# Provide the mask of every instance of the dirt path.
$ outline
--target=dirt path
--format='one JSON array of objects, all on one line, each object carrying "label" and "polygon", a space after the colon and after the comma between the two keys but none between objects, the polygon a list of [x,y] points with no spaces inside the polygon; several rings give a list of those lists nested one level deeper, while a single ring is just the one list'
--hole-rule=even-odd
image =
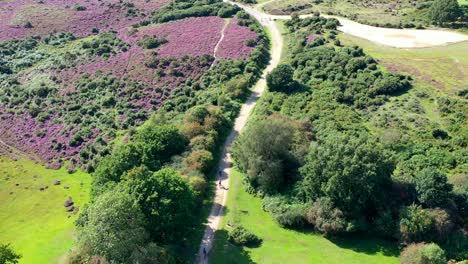
[{"label": "dirt path", "polygon": [[214,49],[213,55],[214,59],[213,63],[211,64],[210,69],[215,65],[218,59],[217,54],[218,50],[220,45],[224,39],[225,35],[225,31],[228,26],[229,26],[230,22],[230,20],[227,20],[221,31],[221,36],[216,45]]},{"label": "dirt path", "polygon": [[[210,212],[202,241],[198,253],[197,263],[208,263],[208,257],[204,258],[204,248],[209,255],[209,253],[213,245],[214,232],[219,228],[220,221],[222,216],[228,193],[229,185],[229,180],[231,173],[231,167],[232,161],[229,149],[236,138],[241,132],[245,125],[258,99],[266,88],[266,83],[265,79],[266,75],[278,65],[280,60],[283,43],[281,34],[276,26],[275,22],[265,18],[263,14],[252,8],[237,4],[258,20],[271,33],[271,59],[269,64],[262,74],[262,78],[258,81],[254,87],[251,95],[242,107],[238,117],[235,122],[233,129],[227,139],[223,148],[219,169],[222,173],[218,175],[216,181],[217,185],[215,193],[213,205]],[[232,2],[225,0],[223,1],[233,4]],[[217,184],[221,180],[221,187]]]}]

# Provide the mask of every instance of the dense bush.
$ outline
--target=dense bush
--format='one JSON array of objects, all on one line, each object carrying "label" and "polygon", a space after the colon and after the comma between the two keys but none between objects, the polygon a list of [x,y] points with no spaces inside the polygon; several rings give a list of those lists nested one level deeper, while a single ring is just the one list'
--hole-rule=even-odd
[{"label": "dense bush", "polygon": [[364,136],[356,138],[345,135],[336,134],[330,136],[324,140],[312,145],[306,164],[301,169],[301,173],[304,179],[301,184],[301,188],[307,200],[312,201],[322,196],[329,197],[334,204],[348,216],[352,216],[371,215],[374,210],[382,206],[385,197],[385,193],[389,188],[391,181],[391,175],[394,167],[388,156],[381,146]]},{"label": "dense bush", "polygon": [[153,49],[157,48],[162,45],[166,43],[167,43],[167,39],[163,37],[145,35],[139,42],[138,40],[138,45],[143,47],[147,49]]},{"label": "dense bush", "polygon": [[261,242],[261,239],[257,237],[257,236],[246,229],[242,226],[240,225],[236,225],[229,231],[228,238],[230,241],[237,245],[246,246],[252,246],[257,244]]},{"label": "dense bush", "polygon": [[459,5],[457,0],[435,0],[432,4],[431,8],[429,13],[430,19],[436,23],[441,24],[448,22],[454,21],[462,15]]},{"label": "dense bush", "polygon": [[346,222],[344,218],[343,213],[338,209],[334,207],[333,202],[329,198],[325,197],[321,197],[314,202],[308,210],[307,215],[307,220],[318,232],[326,234],[336,234],[344,232],[346,229]]},{"label": "dense bush", "polygon": [[287,197],[275,196],[270,197],[266,197],[263,199],[262,206],[265,211],[269,212],[272,216],[281,226],[290,228],[301,227],[305,225],[307,220],[306,219],[307,207],[305,204],[294,201],[294,202],[289,201]]},{"label": "dense bush", "polygon": [[421,244],[411,244],[405,248],[402,252],[400,256],[400,262],[403,264],[443,264],[447,263],[444,250],[441,249],[438,245],[433,243],[429,244],[419,243]]}]

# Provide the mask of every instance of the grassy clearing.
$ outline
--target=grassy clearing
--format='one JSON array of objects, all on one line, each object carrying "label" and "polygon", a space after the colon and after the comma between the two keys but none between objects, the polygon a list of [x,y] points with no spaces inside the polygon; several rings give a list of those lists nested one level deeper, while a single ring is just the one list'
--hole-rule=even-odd
[{"label": "grassy clearing", "polygon": [[444,46],[416,49],[402,49],[389,47],[372,43],[372,42],[345,34],[341,34],[339,38],[344,45],[357,45],[363,48],[366,53],[379,60],[381,64],[390,69],[394,68],[399,71],[407,73],[423,84],[434,87],[443,92],[449,94],[454,94],[468,86],[468,58],[465,53],[468,49],[468,41]]},{"label": "grassy clearing", "polygon": [[[398,263],[398,249],[391,243],[368,237],[354,237],[330,240],[309,231],[296,231],[282,228],[265,212],[261,208],[261,199],[246,193],[242,184],[242,176],[239,172],[234,171],[231,178],[229,194],[225,210],[226,215],[223,219],[220,230],[216,234],[213,249],[210,256],[211,263],[234,263],[238,264],[247,263],[319,263],[340,264],[345,263],[349,264],[356,263],[362,264],[371,263]],[[263,239],[263,243],[257,248],[241,248],[233,245],[227,241],[227,223],[239,223]]]},{"label": "grassy clearing", "polygon": [[458,3],[461,5],[468,5],[468,0],[458,0]]},{"label": "grassy clearing", "polygon": [[[77,206],[82,207],[87,201],[91,178],[89,174],[79,171],[73,174],[68,174],[64,168],[57,170],[49,170],[29,160],[13,161],[7,157],[0,157],[0,241],[4,243],[11,243],[14,249],[23,256],[19,263],[56,263],[73,246],[74,227],[73,223],[77,215],[65,212],[64,202],[70,195]],[[60,180],[62,184],[57,186],[53,185],[54,180]],[[40,191],[39,187],[49,186],[45,191]],[[69,185],[69,190],[63,187]]]}]

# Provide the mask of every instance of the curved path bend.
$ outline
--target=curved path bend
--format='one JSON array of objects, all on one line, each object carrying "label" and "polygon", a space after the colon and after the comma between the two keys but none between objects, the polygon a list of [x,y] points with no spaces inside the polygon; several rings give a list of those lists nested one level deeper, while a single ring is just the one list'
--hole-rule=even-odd
[{"label": "curved path bend", "polygon": [[[221,186],[217,185],[214,197],[213,205],[210,212],[202,240],[200,245],[196,262],[202,264],[208,263],[208,256],[204,257],[204,250],[209,254],[213,245],[214,233],[218,230],[227,198],[229,186],[229,178],[231,174],[231,168],[232,160],[229,150],[233,142],[242,131],[257,101],[262,94],[266,87],[265,76],[279,64],[283,45],[283,40],[280,32],[276,25],[275,20],[280,19],[291,19],[291,16],[278,16],[266,14],[253,7],[237,3],[227,0],[223,1],[240,7],[256,19],[270,32],[271,42],[271,59],[269,64],[262,74],[262,78],[258,81],[254,87],[251,95],[242,107],[238,117],[235,122],[233,129],[224,144],[221,158],[218,169],[223,173],[217,175],[216,183],[221,181]],[[439,30],[409,30],[380,28],[364,25],[342,18],[336,17],[341,23],[339,30],[349,34],[382,44],[396,47],[405,48],[426,47],[468,40],[468,36],[452,32]],[[302,15],[301,18],[309,17],[313,15]]]}]

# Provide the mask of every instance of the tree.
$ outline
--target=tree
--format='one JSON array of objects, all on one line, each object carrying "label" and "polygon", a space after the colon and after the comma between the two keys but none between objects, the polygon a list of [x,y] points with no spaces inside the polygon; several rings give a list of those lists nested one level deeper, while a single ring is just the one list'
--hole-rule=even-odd
[{"label": "tree", "polygon": [[452,185],[448,183],[446,175],[437,170],[433,168],[427,168],[422,170],[415,176],[414,180],[419,202],[428,207],[434,207],[446,205],[449,199],[452,189]]},{"label": "tree", "polygon": [[457,0],[435,0],[432,5],[430,9],[429,15],[431,20],[437,23],[442,24],[446,22],[449,22],[454,21],[459,17],[460,17],[462,13]]},{"label": "tree", "polygon": [[19,254],[15,253],[13,249],[10,246],[10,244],[0,244],[0,264],[16,264],[22,256]]},{"label": "tree", "polygon": [[112,154],[105,157],[101,160],[93,176],[92,196],[96,197],[97,196],[106,190],[106,185],[110,182],[118,183],[125,172],[141,164],[141,155],[140,149],[133,144],[126,144],[116,149]]},{"label": "tree", "polygon": [[185,237],[191,228],[192,219],[194,207],[195,195],[189,184],[173,169],[169,168],[162,169],[152,174],[149,170],[144,167],[139,167],[130,171],[125,177],[124,185],[126,190],[137,200],[141,208],[149,223],[149,230],[152,239],[158,242],[171,242]]},{"label": "tree", "polygon": [[268,74],[266,78],[268,86],[271,91],[277,91],[286,92],[290,90],[294,84],[293,76],[294,74],[294,69],[288,64],[280,64],[273,70]]},{"label": "tree", "polygon": [[[139,147],[142,154],[142,163],[150,169],[153,170],[157,170],[174,155],[180,153],[184,150],[187,141],[179,132],[175,126],[167,125],[146,125],[141,128],[133,138],[135,144]],[[140,164],[136,164],[137,167]]]},{"label": "tree", "polygon": [[144,216],[135,200],[129,194],[119,191],[109,191],[98,197],[95,202],[90,205],[87,211],[86,222],[83,226],[78,226],[78,239],[82,247],[88,247],[91,255],[97,255],[105,257],[107,261],[120,263],[125,262],[137,248],[143,246],[147,240],[148,236],[144,227],[145,223]]},{"label": "tree", "polygon": [[232,154],[242,172],[246,174],[250,183],[254,188],[258,188],[262,191],[268,193],[275,193],[287,181],[294,166],[294,159],[290,151],[293,140],[294,131],[291,124],[281,119],[269,117],[271,118],[253,123],[238,139],[233,145]]},{"label": "tree", "polygon": [[391,176],[394,167],[387,154],[380,145],[375,142],[371,141],[364,135],[357,137],[353,137],[341,134],[334,134],[321,140],[317,143],[312,144],[306,163],[300,170],[303,177],[303,181],[301,185],[301,189],[306,199],[312,201],[322,196],[329,197],[335,206],[341,210],[347,215],[354,214],[359,217],[377,208],[382,206],[385,193],[390,187],[391,183]]},{"label": "tree", "polygon": [[130,263],[145,264],[173,264],[177,263],[174,257],[164,248],[158,246],[154,243],[149,243],[147,246],[139,248],[132,254]]},{"label": "tree", "polygon": [[447,263],[445,252],[438,245],[433,243],[429,244],[420,243],[418,244],[411,244],[405,248],[402,252],[400,256],[400,260],[402,264],[443,264]]}]

